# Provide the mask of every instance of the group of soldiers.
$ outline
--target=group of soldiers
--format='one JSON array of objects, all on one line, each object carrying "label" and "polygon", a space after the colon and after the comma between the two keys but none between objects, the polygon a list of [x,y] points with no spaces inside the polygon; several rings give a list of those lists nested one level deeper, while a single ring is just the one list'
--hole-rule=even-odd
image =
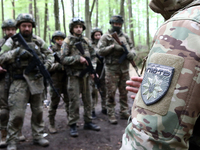
[{"label": "group of soldiers", "polygon": [[[31,121],[32,134],[33,138],[33,143],[42,146],[49,146],[49,141],[43,137],[44,122],[43,121],[43,103],[46,93],[47,80],[41,70],[41,66],[34,62],[38,58],[44,68],[44,72],[46,71],[50,73],[53,83],[50,87],[50,94],[51,100],[49,108],[49,126],[48,128],[50,133],[56,133],[55,120],[56,110],[61,98],[65,103],[65,109],[67,114],[68,124],[70,128],[70,136],[74,137],[78,137],[77,124],[79,117],[79,99],[81,94],[84,107],[84,129],[89,130],[100,131],[100,127],[92,122],[92,119],[96,117],[95,108],[98,92],[99,91],[101,97],[102,113],[108,115],[108,121],[112,124],[117,124],[117,120],[115,114],[115,94],[118,87],[120,95],[119,101],[120,103],[120,119],[128,119],[130,115],[127,100],[126,82],[129,78],[129,61],[134,59],[135,55],[132,42],[126,34],[122,32],[123,18],[119,15],[112,16],[110,20],[111,28],[105,35],[102,30],[96,27],[91,32],[91,41],[83,35],[83,31],[87,29],[83,19],[78,17],[72,18],[69,27],[70,34],[66,37],[64,33],[60,31],[55,31],[52,36],[52,41],[54,45],[48,47],[44,40],[33,34],[33,28],[35,28],[35,21],[31,14],[19,14],[16,20],[8,19],[3,22],[2,28],[6,36],[1,40],[0,63],[0,82],[1,86],[0,95],[0,119],[1,140],[0,147],[7,147],[8,150],[16,150],[18,140],[25,140],[25,138],[21,133],[27,103],[30,103],[30,107],[32,112]],[[128,51],[125,55],[123,62],[119,62],[120,57],[124,54],[124,48],[112,37],[112,33],[116,33],[118,37],[126,47]],[[25,47],[19,39],[20,35],[27,45],[29,50]],[[19,29],[19,33],[15,34],[17,29]]]}]

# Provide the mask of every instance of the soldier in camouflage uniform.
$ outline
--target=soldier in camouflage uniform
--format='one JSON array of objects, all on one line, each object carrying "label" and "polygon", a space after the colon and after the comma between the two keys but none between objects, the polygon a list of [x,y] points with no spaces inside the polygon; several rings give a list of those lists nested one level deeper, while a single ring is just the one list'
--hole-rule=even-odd
[{"label": "soldier in camouflage uniform", "polygon": [[[88,129],[98,131],[100,130],[100,127],[93,123],[92,124],[91,109],[91,99],[89,81],[89,74],[87,73],[82,77],[79,76],[82,71],[87,68],[88,63],[86,59],[85,60],[85,56],[90,57],[92,61],[93,59],[93,64],[95,63],[94,59],[96,54],[90,43],[88,39],[82,35],[82,33],[86,28],[83,19],[77,17],[72,19],[69,25],[69,29],[71,34],[64,40],[61,50],[61,63],[65,66],[66,72],[68,76],[68,84],[69,106],[69,113],[68,118],[70,129],[70,135],[73,137],[77,137],[78,133],[76,128],[76,124],[79,118],[79,95],[82,94],[82,99],[84,106],[84,119],[85,123],[84,125],[84,129]],[[75,47],[75,42],[81,42],[85,52],[85,55],[82,55],[80,51]]]},{"label": "soldier in camouflage uniform", "polygon": [[[55,59],[55,61],[51,66],[50,70],[49,70],[52,75],[52,78],[54,87],[58,90],[59,94],[63,93],[64,98],[63,101],[64,101],[66,105],[65,106],[67,114],[69,114],[68,110],[69,104],[69,103],[66,84],[67,85],[68,84],[67,81],[66,71],[65,71],[63,66],[58,62]],[[60,101],[60,98],[50,86],[50,92],[51,100],[49,108],[49,123],[50,121],[49,132],[52,133],[56,133],[57,131],[55,127],[55,120],[56,110]],[[54,44],[55,43],[51,48],[55,55],[56,54],[60,59],[60,51],[63,41],[66,37],[66,36],[63,32],[59,31],[55,31],[52,36],[52,40]]]},{"label": "soldier in camouflage uniform", "polygon": [[[0,124],[1,136],[0,147],[6,147],[7,143],[6,145],[7,125],[9,117],[8,103],[7,103],[9,88],[9,74],[7,69],[5,65],[4,64],[3,68],[0,66],[0,103]],[[1,39],[0,40],[0,48],[1,48],[8,38],[15,34],[16,32],[16,21],[13,19],[6,19],[8,20],[4,20],[2,24],[2,29],[5,34],[5,36]],[[24,141],[25,139],[20,130],[19,135],[19,137],[18,137],[20,141]]]},{"label": "soldier in camouflage uniform", "polygon": [[[23,122],[25,114],[25,110],[28,102],[29,103],[32,111],[31,123],[33,139],[34,144],[38,144],[41,146],[48,146],[49,144],[48,140],[44,139],[43,136],[44,123],[43,120],[43,104],[42,102],[44,98],[44,87],[43,78],[38,69],[36,68],[32,70],[27,74],[24,73],[26,69],[31,61],[32,56],[28,51],[23,49],[23,47],[18,42],[14,42],[10,37],[3,46],[0,55],[0,65],[9,64],[9,68],[11,76],[11,83],[9,91],[8,103],[9,109],[9,118],[7,130],[8,130],[7,141],[8,147],[7,145],[7,150],[17,150],[17,140],[18,142],[17,135],[22,127]],[[32,30],[35,26],[35,21],[31,14],[19,14],[16,20],[17,22],[16,26],[18,27],[20,32],[26,41],[29,46],[36,52],[40,60],[44,62],[44,66],[49,69],[51,64],[54,60],[53,56],[49,50],[47,50],[47,44],[39,37],[32,34]]]},{"label": "soldier in camouflage uniform", "polygon": [[[199,99],[200,95],[199,91],[200,87],[200,53],[199,51],[200,47],[199,42],[200,32],[199,28],[200,24],[200,18],[199,14],[200,10],[200,0],[171,1],[169,0],[152,0],[149,5],[152,10],[163,15],[163,16],[167,21],[160,26],[153,40],[153,45],[148,56],[144,78],[134,102],[132,109],[132,122],[127,127],[123,136],[121,150],[136,150],[140,149],[145,150],[181,150],[188,150],[189,146],[189,140],[193,132],[193,137],[198,137],[199,132],[195,123],[199,126],[199,121],[197,119],[200,113],[200,106]],[[193,142],[198,142],[198,139],[194,139]]]},{"label": "soldier in camouflage uniform", "polygon": [[[96,71],[100,79],[99,81],[100,83],[101,98],[101,102],[102,112],[104,114],[106,114],[107,110],[106,109],[106,94],[105,77],[105,72],[101,72],[103,71],[103,57],[101,56],[100,55],[98,59],[97,57],[97,64]],[[96,27],[97,28],[93,28],[91,32],[91,37],[92,45],[95,51],[98,52],[98,50],[97,45],[99,40],[103,34],[103,33],[101,29]],[[92,107],[93,105],[92,110],[93,108],[92,113],[92,117],[94,118],[96,117],[95,110],[95,103],[97,103],[98,95],[98,91],[96,87],[95,89],[95,85],[92,79],[92,89],[91,87],[92,91],[91,90],[92,94],[92,100],[93,98],[92,104],[93,102]]]},{"label": "soldier in camouflage uniform", "polygon": [[[129,111],[128,103],[127,102],[127,92],[125,88],[126,86],[126,82],[129,78],[129,60],[133,60],[134,56],[133,44],[129,37],[124,33],[121,30],[123,22],[123,18],[119,15],[115,15],[111,17],[110,22],[111,26],[111,30],[108,30],[108,33],[104,34],[101,38],[98,44],[99,52],[100,55],[104,57],[105,61],[105,76],[106,84],[107,90],[108,88],[106,102],[109,119],[110,124],[117,124],[117,120],[115,116],[115,95],[117,88],[119,89],[120,97],[119,101],[120,103],[120,118],[123,119],[127,119],[130,115],[128,111]],[[126,46],[129,52],[126,59],[121,63],[119,63],[119,59],[123,54],[124,50],[115,40],[110,34],[114,32],[117,32],[119,38]]]}]

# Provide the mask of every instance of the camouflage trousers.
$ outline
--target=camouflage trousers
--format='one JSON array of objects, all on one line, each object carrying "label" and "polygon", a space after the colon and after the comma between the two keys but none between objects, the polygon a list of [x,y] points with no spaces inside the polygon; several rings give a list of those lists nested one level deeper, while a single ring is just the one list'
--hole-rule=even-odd
[{"label": "camouflage trousers", "polygon": [[[102,110],[106,109],[106,91],[105,78],[103,78],[99,80],[100,84],[100,89],[98,89],[102,92],[100,93],[101,99],[101,104]],[[91,83],[89,84],[91,84],[91,88],[92,102],[92,109],[94,112],[95,108],[96,103],[97,105],[98,97],[98,90],[96,86],[95,88],[95,84],[93,80],[94,79],[91,79]]]},{"label": "camouflage trousers", "polygon": [[81,93],[82,95],[82,99],[84,107],[84,121],[88,123],[91,122],[92,122],[91,111],[92,108],[91,103],[91,97],[89,81],[89,77],[90,76],[81,78],[79,77],[73,76],[69,76],[68,79],[68,86],[69,104],[69,114],[68,119],[69,123],[67,124],[71,125],[78,122],[79,116],[79,97]]},{"label": "camouflage trousers", "polygon": [[[55,92],[51,86],[50,88],[50,92],[51,100],[49,108],[49,117],[50,121],[52,119],[54,123],[54,116],[55,118],[57,108],[60,101],[60,97],[58,97],[58,96]],[[68,84],[67,81],[66,82],[60,83],[54,82],[54,86],[57,90],[59,93],[60,94],[64,93],[63,94],[63,100],[65,103],[65,109],[67,113],[68,116],[69,114],[69,100],[68,96],[67,87],[66,85]],[[54,124],[53,122],[52,124]]]},{"label": "camouflage trousers", "polygon": [[6,83],[4,75],[0,75],[0,130],[3,130],[1,129],[5,130],[7,127],[7,125],[9,117],[8,102],[8,88],[5,88],[5,85]]},{"label": "camouflage trousers", "polygon": [[111,71],[107,69],[106,70],[106,74],[105,78],[106,82],[107,93],[106,102],[108,114],[110,116],[115,114],[115,104],[116,106],[115,98],[115,94],[118,87],[119,92],[120,96],[119,94],[120,111],[120,115],[122,115],[126,113],[128,113],[128,109],[127,96],[126,86],[126,82],[129,78],[129,73],[127,72],[123,73],[120,71]]},{"label": "camouflage trousers", "polygon": [[31,95],[29,89],[29,88],[25,80],[14,80],[11,84],[9,92],[8,102],[9,110],[9,117],[8,128],[7,143],[10,144],[15,144],[17,141],[17,136],[22,127],[26,109],[27,103],[30,103],[30,105],[32,112],[31,121],[32,135],[34,139],[38,139],[42,138],[43,131],[44,127],[43,116],[43,104],[42,102],[44,97],[43,93],[39,94]]}]

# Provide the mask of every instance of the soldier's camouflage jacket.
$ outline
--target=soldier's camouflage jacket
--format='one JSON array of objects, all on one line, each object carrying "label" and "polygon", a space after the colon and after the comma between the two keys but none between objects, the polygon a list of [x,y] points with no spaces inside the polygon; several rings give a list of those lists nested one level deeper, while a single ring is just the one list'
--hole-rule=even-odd
[{"label": "soldier's camouflage jacket", "polygon": [[[72,35],[68,35],[70,36],[66,37],[62,45],[61,50],[61,61],[63,65],[65,65],[66,70],[67,74],[67,75],[72,76],[79,76],[82,71],[87,68],[86,64],[81,64],[80,61],[80,56],[86,57],[84,56],[91,58],[92,64],[94,68],[95,66],[95,58],[96,54],[91,44],[87,38],[82,36],[81,37],[77,37]],[[85,55],[82,55],[80,51],[76,48],[75,43],[77,42],[81,42],[85,53]],[[88,75],[87,73],[86,75]]]},{"label": "soldier's camouflage jacket", "polygon": [[[40,74],[36,67],[32,72],[27,75],[23,74],[26,68],[29,64],[31,57],[26,51],[22,51],[23,47],[18,42],[14,42],[10,37],[4,44],[0,53],[0,65],[7,64],[9,64],[9,69],[11,72],[11,76],[13,79],[16,78],[25,78],[29,86],[31,93],[32,94],[36,94],[43,93],[44,86],[43,83],[43,79]],[[48,69],[54,60],[54,58],[52,54],[52,52],[47,49],[48,47],[47,45],[40,37],[33,35],[32,38],[27,41],[27,44],[34,50],[40,59]],[[39,75],[38,78],[34,75]]]},{"label": "soldier's camouflage jacket", "polygon": [[194,125],[199,115],[200,111],[200,47],[200,1],[196,1],[177,13],[160,27],[155,35],[153,42],[153,46],[148,56],[148,60],[144,77],[142,84],[134,102],[132,109],[132,122],[127,127],[123,136],[123,142],[121,150],[186,150],[189,146],[188,140],[192,134]]},{"label": "soldier's camouflage jacket", "polygon": [[[129,62],[126,58],[121,64],[118,62],[123,53],[123,51],[117,51],[113,48],[112,47],[113,44],[118,44],[115,40],[111,35],[112,32],[109,29],[108,32],[102,36],[98,43],[99,53],[99,55],[103,56],[105,60],[106,68],[113,71],[117,71],[128,72],[129,70]],[[118,34],[119,40],[124,43],[127,48],[128,51],[132,53],[134,53],[132,41],[131,40],[125,33],[122,32]]]},{"label": "soldier's camouflage jacket", "polygon": [[3,37],[5,38],[0,39],[0,46],[1,48],[7,39],[7,37]]}]

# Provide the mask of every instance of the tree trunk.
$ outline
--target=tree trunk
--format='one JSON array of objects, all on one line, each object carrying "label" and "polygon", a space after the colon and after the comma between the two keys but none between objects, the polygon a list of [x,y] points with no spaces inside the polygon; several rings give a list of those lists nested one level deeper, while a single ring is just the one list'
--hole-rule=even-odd
[{"label": "tree trunk", "polygon": [[66,31],[65,18],[65,13],[64,4],[63,0],[61,0],[63,12],[63,20],[64,32],[66,36]]},{"label": "tree trunk", "polygon": [[55,30],[60,30],[60,26],[59,15],[59,4],[58,0],[54,0],[54,8],[55,22]]},{"label": "tree trunk", "polygon": [[109,12],[109,19],[112,15],[111,8],[110,0],[108,0]]},{"label": "tree trunk", "polygon": [[128,0],[128,6],[129,10],[128,8],[129,12],[129,23],[130,33],[130,37],[133,43],[134,48],[135,47],[134,34],[133,28],[133,24],[132,19],[133,19],[132,12],[132,0]]},{"label": "tree trunk", "polygon": [[14,20],[15,18],[15,0],[12,0],[12,7],[13,5],[12,14]]},{"label": "tree trunk", "polygon": [[32,0],[28,0],[30,1],[29,6],[29,13],[33,15]]},{"label": "tree trunk", "polygon": [[124,20],[124,32],[126,32],[126,26],[125,21],[124,8],[124,0],[121,0],[120,3],[120,13],[119,16],[120,14],[123,18]]},{"label": "tree trunk", "polygon": [[[2,13],[2,23],[4,20],[4,8],[3,5],[4,7],[3,1],[4,0],[1,0]],[[2,32],[2,38],[4,35],[3,30]]]},{"label": "tree trunk", "polygon": [[149,5],[148,0],[146,0],[146,10],[147,10],[146,14],[147,12],[146,16],[147,14],[146,19],[146,25],[147,29],[145,30],[147,30],[146,35],[147,33],[146,38],[147,36],[146,43],[149,51],[150,48],[150,44],[149,33],[149,12],[148,3]]},{"label": "tree trunk", "polygon": [[[36,11],[37,7],[36,4],[36,0],[34,0],[34,17],[37,22],[37,15],[36,16],[37,9]],[[36,21],[35,23],[36,27],[35,28],[35,35],[37,35],[37,23]]]},{"label": "tree trunk", "polygon": [[38,12],[38,8],[36,8],[37,12],[36,10],[37,14],[37,21],[38,27],[37,25],[38,31],[37,29],[38,33],[37,31],[38,34],[37,34],[40,38],[40,17]]},{"label": "tree trunk", "polygon": [[[72,16],[73,19],[75,15],[74,14],[74,0],[70,0],[71,4]],[[60,0],[62,1],[64,0]]]},{"label": "tree trunk", "polygon": [[96,0],[96,22],[95,26],[98,27],[98,0]]},{"label": "tree trunk", "polygon": [[78,1],[78,16],[80,16],[80,5],[79,0]]},{"label": "tree trunk", "polygon": [[85,0],[85,16],[86,30],[86,37],[90,38],[88,37],[90,37],[91,25],[91,19],[93,8],[94,8],[95,0],[93,0],[93,2],[92,7],[90,12],[89,9],[89,0]]},{"label": "tree trunk", "polygon": [[45,42],[46,40],[46,38],[47,34],[46,36],[47,30],[47,24],[48,10],[48,0],[45,0],[45,8],[44,21],[44,37],[43,38]]}]

